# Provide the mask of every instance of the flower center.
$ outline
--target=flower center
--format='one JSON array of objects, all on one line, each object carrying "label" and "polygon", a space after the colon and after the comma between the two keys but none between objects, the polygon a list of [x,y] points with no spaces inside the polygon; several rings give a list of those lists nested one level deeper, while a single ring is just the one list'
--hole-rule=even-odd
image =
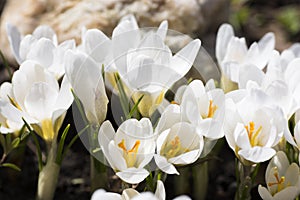
[{"label": "flower center", "polygon": [[160,152],[160,154],[168,159],[174,157],[175,157],[183,153],[190,151],[190,150],[181,146],[180,138],[177,135],[174,139],[169,142],[166,143],[163,147]]},{"label": "flower center", "polygon": [[209,103],[208,113],[207,118],[212,118],[214,116],[215,112],[217,109],[218,108],[217,105],[213,105],[213,100],[210,100]]},{"label": "flower center", "polygon": [[259,134],[262,130],[262,126],[258,126],[260,127],[256,130],[255,129],[255,124],[252,120],[249,124],[250,125],[246,125],[245,128],[247,131],[251,146],[254,147],[252,146],[257,146],[259,145],[258,136]]},{"label": "flower center", "polygon": [[277,185],[277,192],[275,193],[279,192],[285,188],[285,184],[284,186],[285,181],[285,177],[283,176],[279,178],[278,170],[276,166],[275,169],[274,176],[276,180],[275,182],[269,182],[268,185],[270,187],[276,185]]},{"label": "flower center", "polygon": [[136,140],[135,144],[133,146],[130,150],[127,150],[125,143],[125,141],[123,138],[122,141],[118,144],[118,148],[119,146],[123,151],[123,155],[126,161],[127,165],[128,168],[129,166],[129,168],[134,166],[136,162],[136,158],[139,146],[140,146],[140,140]]}]

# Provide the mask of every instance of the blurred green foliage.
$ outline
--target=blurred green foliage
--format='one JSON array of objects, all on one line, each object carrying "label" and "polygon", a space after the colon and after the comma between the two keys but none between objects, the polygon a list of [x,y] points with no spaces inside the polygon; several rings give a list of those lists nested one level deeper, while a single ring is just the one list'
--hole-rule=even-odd
[{"label": "blurred green foliage", "polygon": [[283,25],[287,32],[288,32],[292,35],[296,35],[300,30],[300,15],[299,8],[297,7],[287,6],[280,10],[280,11],[277,17],[277,20]]}]

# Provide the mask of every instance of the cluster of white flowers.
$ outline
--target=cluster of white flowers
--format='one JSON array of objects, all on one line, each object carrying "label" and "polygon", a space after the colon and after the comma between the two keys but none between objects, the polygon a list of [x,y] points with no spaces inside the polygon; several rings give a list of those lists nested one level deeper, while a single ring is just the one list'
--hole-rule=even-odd
[{"label": "cluster of white flowers", "polygon": [[[155,162],[156,169],[168,174],[179,174],[176,167],[193,163],[210,152],[217,140],[225,136],[227,142],[241,163],[248,166],[271,160],[266,173],[267,189],[259,185],[259,194],[266,199],[280,199],[284,196],[292,199],[300,193],[299,165],[295,163],[290,164],[282,150],[286,140],[296,149],[300,149],[300,126],[298,110],[300,106],[300,45],[296,44],[281,53],[274,49],[275,43],[274,34],[268,33],[257,43],[253,43],[248,49],[244,38],[235,37],[231,25],[223,24],[218,31],[216,43],[216,57],[222,72],[223,89],[217,88],[213,79],[204,84],[201,80],[194,80],[178,89],[173,100],[164,99],[165,93],[190,70],[201,46],[200,40],[196,38],[174,55],[165,43],[169,23],[163,21],[156,31],[143,32],[138,26],[133,15],[123,17],[110,38],[97,29],[82,30],[82,43],[76,47],[75,42],[71,40],[58,44],[56,36],[52,29],[46,26],[40,26],[31,35],[21,36],[16,28],[11,25],[7,26],[10,44],[16,59],[21,66],[13,75],[11,83],[2,83],[0,90],[1,133],[15,132],[23,127],[24,118],[40,136],[47,141],[55,140],[66,112],[73,100],[71,88],[82,104],[86,118],[90,124],[99,126],[98,141],[105,158],[118,177],[126,183],[137,184],[149,176],[151,168]],[[110,120],[105,121],[109,100],[106,90],[121,98],[124,93],[139,113],[139,119],[126,116],[116,132]],[[103,190],[97,190],[91,199],[166,199],[163,183],[158,180],[156,194],[148,193],[140,194],[132,189],[124,190],[122,194],[108,193]],[[160,106],[160,117],[156,123],[151,122],[151,117]],[[292,135],[287,122],[295,117],[295,126]]]}]

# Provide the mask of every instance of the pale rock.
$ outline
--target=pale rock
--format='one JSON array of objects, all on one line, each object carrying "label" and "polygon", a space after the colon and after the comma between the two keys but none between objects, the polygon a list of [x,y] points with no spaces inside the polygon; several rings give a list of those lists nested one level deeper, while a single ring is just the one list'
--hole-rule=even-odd
[{"label": "pale rock", "polygon": [[10,50],[6,33],[6,23],[10,23],[18,27],[22,34],[29,34],[39,25],[46,24],[52,27],[58,35],[58,40],[63,41],[74,37],[79,44],[80,40],[82,27],[91,28],[97,28],[110,35],[113,29],[116,25],[121,17],[131,13],[136,17],[140,27],[156,27],[164,20],[168,20],[169,24],[169,28],[193,36],[198,36],[208,30],[215,30],[218,25],[227,19],[229,8],[229,0],[21,0],[7,0],[6,4],[1,17],[0,38],[0,47],[11,63],[14,59]]}]

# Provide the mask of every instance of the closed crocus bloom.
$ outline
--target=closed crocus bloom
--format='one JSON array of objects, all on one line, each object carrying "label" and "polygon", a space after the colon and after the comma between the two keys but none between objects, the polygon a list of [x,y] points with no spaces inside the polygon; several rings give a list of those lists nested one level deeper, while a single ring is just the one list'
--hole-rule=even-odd
[{"label": "closed crocus bloom", "polygon": [[19,32],[13,25],[7,24],[7,31],[10,44],[13,53],[16,60],[20,64],[27,60],[33,60],[49,70],[49,71],[55,75],[56,79],[60,79],[64,74],[64,67],[63,65],[65,53],[68,49],[75,49],[75,40],[67,40],[60,44],[59,45],[57,41],[57,37],[55,33],[49,26],[43,25],[36,28],[32,34],[29,34],[23,37]]},{"label": "closed crocus bloom", "polygon": [[299,193],[300,179],[299,170],[299,166],[295,163],[290,164],[288,159],[284,152],[280,151],[272,158],[266,170],[265,179],[267,187],[263,187],[263,186],[259,184],[258,191],[263,200],[281,200],[283,199],[288,200],[292,200],[296,198]]},{"label": "closed crocus bloom", "polygon": [[54,76],[44,68],[35,62],[26,60],[14,74],[12,78],[12,97],[10,97],[10,103],[3,103],[0,108],[3,115],[13,122],[18,122],[24,118],[29,123],[30,123],[38,134],[47,141],[51,141],[56,138],[59,129],[61,125],[67,110],[70,106],[72,104],[73,98],[68,81],[64,77],[60,87]]},{"label": "closed crocus bloom", "polygon": [[143,118],[139,121],[135,119],[129,119],[122,123],[116,133],[114,130],[110,122],[106,120],[101,126],[99,132],[98,139],[99,143],[108,162],[115,172],[118,177],[124,181],[128,183],[135,184],[139,183],[145,179],[150,173],[144,168],[151,160],[155,151],[155,140],[156,136],[153,134],[153,130],[151,122],[148,118]]},{"label": "closed crocus bloom", "polygon": [[287,132],[287,121],[282,111],[279,107],[273,105],[271,99],[262,91],[254,88],[247,90],[239,90],[228,93],[226,101],[226,112],[224,128],[226,140],[229,145],[235,153],[238,158],[245,164],[260,163],[268,160],[277,153],[272,147],[278,144],[285,132]]},{"label": "closed crocus bloom", "polygon": [[143,98],[139,105],[139,110],[143,116],[151,116],[157,107],[162,102],[165,93],[172,85],[186,74],[190,69],[200,48],[201,43],[199,39],[194,40],[187,45],[176,54],[173,57],[170,50],[164,43],[160,36],[155,33],[149,33],[136,49],[132,49],[127,55],[127,68],[125,72],[119,72],[122,79],[132,92],[132,97],[135,102],[143,95]]},{"label": "closed crocus bloom", "polygon": [[66,70],[66,75],[76,95],[80,100],[84,108],[85,113],[89,123],[94,124],[101,124],[106,117],[108,100],[106,93],[101,71],[101,67],[91,58],[88,55],[81,52],[75,52],[71,50],[67,52],[65,64]]},{"label": "closed crocus bloom", "polygon": [[223,90],[212,87],[208,88],[209,87],[205,88],[201,80],[193,80],[187,87],[183,95],[182,100],[181,106],[182,110],[183,118],[197,127],[197,131],[202,135],[210,139],[216,139],[220,138],[224,136],[223,128],[223,124],[225,116],[225,96]]},{"label": "closed crocus bloom", "polygon": [[203,149],[204,142],[203,141],[203,137],[197,133],[196,128],[192,125],[186,122],[180,122],[175,124],[170,128],[164,131],[158,136],[157,141],[157,153],[154,157],[157,165],[159,169],[166,173],[171,174],[179,174],[174,165],[185,165],[190,164],[196,161],[199,157]]},{"label": "closed crocus bloom", "polygon": [[223,24],[218,31],[216,42],[216,55],[218,63],[221,68],[223,74],[231,81],[237,83],[239,78],[239,69],[241,65],[246,64],[251,64],[257,66],[259,70],[264,68],[269,60],[275,45],[275,38],[273,33],[268,33],[257,43],[255,42],[248,48],[245,41],[245,38],[239,38],[234,36],[234,32],[232,26],[228,24]]}]

